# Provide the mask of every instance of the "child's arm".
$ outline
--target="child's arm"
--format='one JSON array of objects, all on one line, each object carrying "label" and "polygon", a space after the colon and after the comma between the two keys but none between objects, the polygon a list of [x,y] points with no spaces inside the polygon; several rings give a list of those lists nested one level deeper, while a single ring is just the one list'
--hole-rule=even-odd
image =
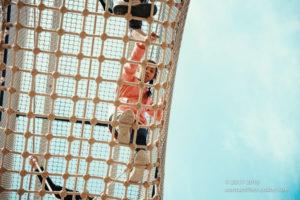
[{"label": "child's arm", "polygon": [[134,38],[138,40],[145,41],[147,36],[146,33],[145,33],[140,29],[133,29],[131,32],[131,33],[133,37]]},{"label": "child's arm", "polygon": [[[130,81],[135,75],[135,73],[138,67],[138,64],[137,64],[129,63],[131,64],[126,64],[124,68],[124,71],[122,76],[123,80]],[[136,43],[136,45],[131,56],[130,60],[135,61],[140,61],[144,55],[145,51],[145,46],[142,44]]]},{"label": "child's arm", "polygon": [[[149,36],[140,29],[134,29],[130,31],[132,32],[131,33],[132,35],[135,39],[145,41],[148,37]],[[151,38],[149,38],[151,42],[155,42],[156,40],[160,38],[155,32],[151,32],[150,37]]]},{"label": "child's arm", "polygon": [[[126,81],[131,81],[133,77],[134,78],[136,70],[137,70],[138,66],[139,65],[135,64],[130,63],[130,64],[125,65],[123,74],[122,78]],[[144,55],[145,53],[145,45],[140,43],[136,43],[136,47],[135,47],[130,59],[130,60],[135,61],[140,61]],[[154,42],[160,37],[153,32],[150,34],[150,38],[149,38],[151,42]],[[134,30],[137,32],[134,34],[139,35],[145,39],[147,38],[147,35],[143,32],[140,30]]]}]

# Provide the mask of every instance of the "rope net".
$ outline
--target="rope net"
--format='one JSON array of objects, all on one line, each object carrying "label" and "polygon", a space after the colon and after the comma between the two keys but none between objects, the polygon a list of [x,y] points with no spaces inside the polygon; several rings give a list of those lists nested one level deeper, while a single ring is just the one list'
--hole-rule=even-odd
[{"label": "rope net", "polygon": [[[129,14],[123,16],[104,11],[99,1],[95,0],[76,1],[58,0],[1,0],[1,12],[0,53],[1,59],[0,114],[0,199],[54,199],[58,193],[62,199],[68,195],[79,195],[83,200],[91,196],[97,199],[162,199],[165,151],[170,108],[175,74],[182,35],[189,1],[173,0],[151,0],[152,7],[157,5],[157,15],[143,19],[142,31],[149,36],[152,31],[161,37],[155,43],[148,40],[139,40],[131,36],[128,26],[130,20],[136,18]],[[145,128],[149,130],[146,149],[150,160],[143,175],[142,181],[136,182],[129,181],[130,169],[132,169],[135,150],[139,145],[133,144],[119,144],[109,130],[108,125],[113,127],[113,134],[118,124],[117,118],[109,121],[110,109],[116,114],[118,106],[127,104],[119,101],[119,86],[123,86],[122,73],[126,63],[138,63],[141,67],[139,73],[144,77],[146,64],[148,59],[155,61],[151,66],[158,69],[158,75],[154,84],[125,83],[142,88],[148,87],[152,88],[152,105],[143,105],[140,98],[138,103],[129,105],[136,108],[138,113],[143,108],[154,109],[154,116],[146,115],[148,125],[134,123],[135,137],[137,128]],[[134,62],[129,59],[136,42],[145,44],[146,54],[140,62]],[[34,171],[28,161],[32,155],[37,157],[43,167],[43,171]],[[61,191],[46,190],[47,182],[45,177],[51,177],[52,181],[61,186]],[[157,121],[158,109],[163,109],[162,121]],[[41,175],[44,179],[40,183],[36,175]],[[67,190],[72,188],[73,192]]]}]

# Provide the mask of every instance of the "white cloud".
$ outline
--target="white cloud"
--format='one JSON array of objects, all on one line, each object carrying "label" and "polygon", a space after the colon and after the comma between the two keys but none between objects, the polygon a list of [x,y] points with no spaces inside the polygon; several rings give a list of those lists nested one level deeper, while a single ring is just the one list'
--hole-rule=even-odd
[{"label": "white cloud", "polygon": [[274,162],[286,163],[287,162],[293,162],[297,155],[299,155],[297,144],[299,143],[300,139],[296,134],[295,130],[287,123],[280,117],[280,113],[275,110],[271,108],[267,108],[263,110],[259,109],[253,112],[248,111],[246,114],[238,123],[241,128],[238,133],[231,133],[227,139],[224,143],[224,148],[231,151],[236,151],[246,146],[253,152],[258,156],[262,157],[267,160]]}]

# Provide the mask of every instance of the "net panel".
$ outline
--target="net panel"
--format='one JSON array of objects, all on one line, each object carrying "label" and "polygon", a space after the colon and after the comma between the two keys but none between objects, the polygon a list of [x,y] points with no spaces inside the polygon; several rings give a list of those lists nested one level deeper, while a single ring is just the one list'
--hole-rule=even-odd
[{"label": "net panel", "polygon": [[[104,11],[99,2],[94,0],[79,1],[47,0],[19,0],[3,1],[1,3],[2,16],[1,35],[1,100],[0,143],[1,147],[0,192],[1,199],[53,199],[53,194],[64,194],[44,190],[45,181],[40,185],[36,175],[41,173],[34,172],[28,163],[29,155],[38,156],[44,170],[56,184],[66,188],[74,190],[73,194],[81,194],[83,199],[87,195],[102,199],[153,199],[162,198],[163,167],[169,112],[175,73],[183,28],[189,1],[153,1],[158,8],[158,14],[151,20],[144,20],[142,29],[145,33],[156,32],[160,37],[158,42],[150,45],[146,42],[129,37],[128,22],[123,16],[117,16]],[[152,87],[154,107],[155,112],[154,117],[147,115],[148,125],[139,127],[149,128],[148,144],[147,148],[150,159],[150,163],[145,171],[143,181],[136,183],[130,183],[128,166],[132,165],[134,154],[134,145],[118,145],[106,125],[113,123],[108,120],[109,109],[117,105],[118,94],[117,89],[121,79],[125,59],[129,56],[136,41],[146,43],[146,59],[154,60],[157,64],[153,65],[159,72],[155,85],[144,85],[143,87]],[[157,119],[157,108],[162,108],[164,117],[160,123]],[[139,73],[143,75],[143,67]]]}]

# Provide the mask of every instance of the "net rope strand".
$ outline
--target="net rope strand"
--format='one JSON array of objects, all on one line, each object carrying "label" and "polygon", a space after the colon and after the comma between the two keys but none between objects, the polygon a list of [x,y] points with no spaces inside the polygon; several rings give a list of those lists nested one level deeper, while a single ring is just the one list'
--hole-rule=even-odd
[{"label": "net rope strand", "polygon": [[[32,152],[34,155],[35,151],[35,136],[33,133],[32,139],[33,140],[32,145]],[[34,27],[36,27],[36,10],[34,7],[34,18],[33,16],[34,20]],[[36,33],[34,33],[34,46],[37,46],[37,42]],[[29,181],[29,191],[31,186],[32,180],[32,174],[30,174]],[[33,119],[33,132],[34,134],[35,132],[35,116]],[[33,112],[35,115],[36,111],[35,113],[35,107],[36,101],[35,103],[35,98],[34,96],[33,102],[34,108],[33,106],[34,110]],[[27,194],[27,200],[29,197],[30,193]],[[36,4],[36,1],[34,0],[34,4]],[[31,169],[32,171],[32,166]]]},{"label": "net rope strand", "polygon": [[[3,116],[0,131],[4,142],[0,142],[1,154],[0,176],[2,181],[0,188],[0,193],[4,190],[4,199],[28,199],[33,195],[39,195],[37,188],[31,186],[34,182],[32,170],[25,164],[30,155],[41,157],[45,160],[44,172],[57,170],[49,175],[60,178],[62,187],[61,196],[71,195],[74,200],[75,195],[100,197],[104,199],[162,199],[165,149],[168,121],[174,79],[183,28],[189,1],[169,0],[151,1],[151,12],[157,6],[159,12],[155,18],[151,15],[149,19],[135,17],[115,15],[108,12],[109,0],[104,11],[98,9],[99,2],[90,0],[74,2],[62,0],[59,7],[46,0],[32,1],[0,1],[5,12],[10,4],[12,11],[12,23],[2,23],[1,30],[11,26],[9,33],[13,35],[8,44],[1,43],[0,54],[3,59],[4,48],[8,49],[9,62],[5,65],[1,60],[1,71],[5,68],[8,72],[5,78],[6,86],[1,88],[4,92],[4,103],[1,109]],[[117,110],[119,105],[132,106],[137,109],[136,120],[139,121],[141,109],[148,108],[154,110],[154,117],[147,116],[149,125],[134,124],[134,144],[129,145],[119,144],[115,141],[114,136],[118,122],[116,118]],[[138,128],[149,128],[147,147],[150,162],[145,171],[142,182],[133,183],[129,182],[130,168],[133,164],[135,148],[142,147],[135,144]],[[138,87],[141,94],[145,87],[151,87],[153,91],[153,105],[142,105],[142,94],[135,105],[119,102],[120,90],[122,84]],[[128,36],[130,19],[149,21],[149,25],[145,30],[147,38],[144,42]],[[126,63],[141,64],[140,72],[141,84],[122,81],[122,73]],[[145,44],[145,55],[140,62],[130,60],[126,57],[131,51],[130,43],[139,42]],[[157,69],[159,73],[155,85],[143,84],[148,59],[153,59],[158,63],[148,65]],[[114,116],[112,121],[107,120],[106,113],[110,105],[114,105]],[[161,38],[157,42],[150,42],[151,29]],[[57,27],[50,26],[54,19],[54,12],[58,12]],[[159,108],[163,108],[163,121],[157,122]],[[42,190],[54,198],[58,192]],[[104,124],[112,124],[112,134],[105,128]],[[158,168],[159,179],[154,178],[155,167]],[[45,179],[40,186],[51,188]],[[152,185],[155,185],[155,196],[152,197]],[[129,12],[130,14],[133,1],[129,1]],[[2,30],[0,36],[2,42],[5,35]],[[67,193],[66,188],[75,190]],[[58,48],[49,48],[52,44]],[[44,76],[48,81],[42,81]],[[6,16],[2,13],[3,21]],[[50,37],[57,37],[53,41]],[[29,174],[28,178],[22,174]],[[47,195],[42,198],[51,198]],[[35,19],[29,23],[30,18]],[[53,65],[53,71],[49,69]],[[80,126],[82,130],[76,130]]]}]

